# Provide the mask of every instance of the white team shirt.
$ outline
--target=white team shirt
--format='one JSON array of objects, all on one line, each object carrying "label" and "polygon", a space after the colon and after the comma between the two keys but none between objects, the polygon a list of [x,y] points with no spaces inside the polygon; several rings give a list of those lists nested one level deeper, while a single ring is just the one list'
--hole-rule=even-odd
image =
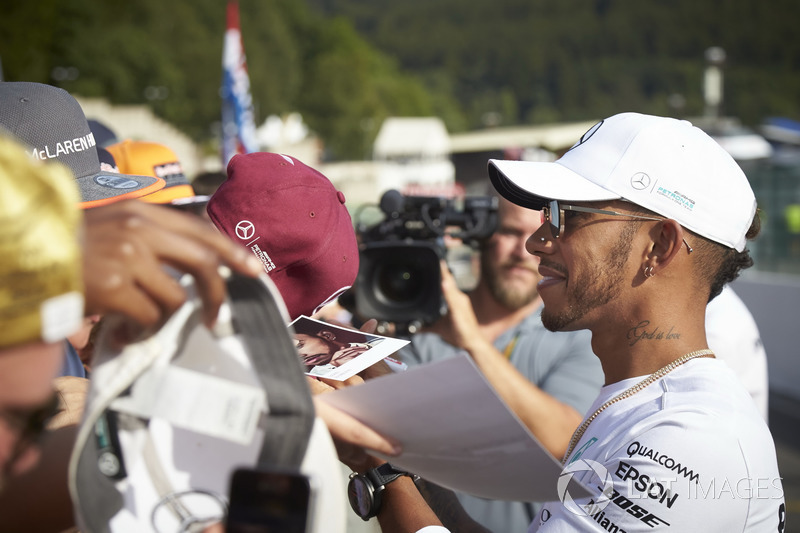
[{"label": "white team shirt", "polygon": [[[729,531],[746,532],[783,531],[785,512],[784,496],[773,441],[765,422],[746,391],[729,368],[719,360],[702,358],[689,361],[637,393],[606,408],[589,426],[572,453],[559,482],[560,501],[547,503],[532,523],[529,532],[611,531],[620,533],[635,531]],[[589,416],[602,404],[642,380],[645,376],[622,381],[605,387],[589,411]],[[590,498],[581,498],[575,489],[575,480],[580,480],[594,495]],[[571,501],[570,487],[578,496]]]}]

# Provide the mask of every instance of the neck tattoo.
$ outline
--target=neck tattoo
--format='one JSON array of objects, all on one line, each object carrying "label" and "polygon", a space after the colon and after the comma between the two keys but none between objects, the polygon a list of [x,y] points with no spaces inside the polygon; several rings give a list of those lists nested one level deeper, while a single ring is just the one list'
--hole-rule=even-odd
[{"label": "neck tattoo", "polygon": [[676,368],[682,365],[692,359],[703,357],[714,357],[714,352],[708,349],[704,349],[688,353],[657,370],[649,376],[603,404],[578,427],[571,439],[568,448],[562,460],[562,464],[566,464],[567,460],[577,444],[580,440],[590,424],[600,413],[613,404],[630,397],[664,376]]},{"label": "neck tattoo", "polygon": [[650,321],[646,320],[642,320],[639,324],[628,331],[627,337],[629,341],[629,345],[632,346],[641,340],[680,340],[681,334],[674,331],[674,326],[670,326],[669,330],[664,330],[656,326],[650,329]]}]

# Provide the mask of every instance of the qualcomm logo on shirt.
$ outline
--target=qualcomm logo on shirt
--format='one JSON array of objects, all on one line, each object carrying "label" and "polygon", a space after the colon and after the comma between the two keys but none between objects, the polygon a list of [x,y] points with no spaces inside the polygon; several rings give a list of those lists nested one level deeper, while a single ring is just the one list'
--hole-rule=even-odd
[{"label": "qualcomm logo on shirt", "polygon": [[663,466],[669,470],[676,472],[696,483],[700,483],[698,472],[677,460],[665,454],[641,444],[640,442],[636,441],[630,444],[626,450],[626,454],[631,459],[634,455],[643,457]]}]

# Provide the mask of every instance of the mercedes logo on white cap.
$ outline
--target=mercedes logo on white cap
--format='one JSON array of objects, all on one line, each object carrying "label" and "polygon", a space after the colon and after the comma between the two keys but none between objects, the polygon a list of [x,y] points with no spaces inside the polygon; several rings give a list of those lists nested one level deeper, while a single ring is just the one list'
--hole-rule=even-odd
[{"label": "mercedes logo on white cap", "polygon": [[632,175],[630,182],[632,187],[637,190],[642,190],[646,189],[650,186],[651,180],[649,176],[644,173],[640,172]]},{"label": "mercedes logo on white cap", "polygon": [[253,237],[255,230],[254,224],[251,222],[246,220],[242,220],[237,224],[235,228],[235,232],[238,237],[243,240],[247,240]]}]

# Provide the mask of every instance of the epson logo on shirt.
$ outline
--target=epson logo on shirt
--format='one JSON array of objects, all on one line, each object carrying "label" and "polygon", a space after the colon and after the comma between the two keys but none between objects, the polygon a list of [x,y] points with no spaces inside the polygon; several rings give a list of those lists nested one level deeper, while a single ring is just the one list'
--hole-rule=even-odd
[{"label": "epson logo on shirt", "polygon": [[27,153],[35,159],[42,160],[56,158],[60,156],[83,151],[95,147],[96,143],[92,132],[84,136],[55,143],[55,145],[45,145],[44,148],[35,148]]}]

